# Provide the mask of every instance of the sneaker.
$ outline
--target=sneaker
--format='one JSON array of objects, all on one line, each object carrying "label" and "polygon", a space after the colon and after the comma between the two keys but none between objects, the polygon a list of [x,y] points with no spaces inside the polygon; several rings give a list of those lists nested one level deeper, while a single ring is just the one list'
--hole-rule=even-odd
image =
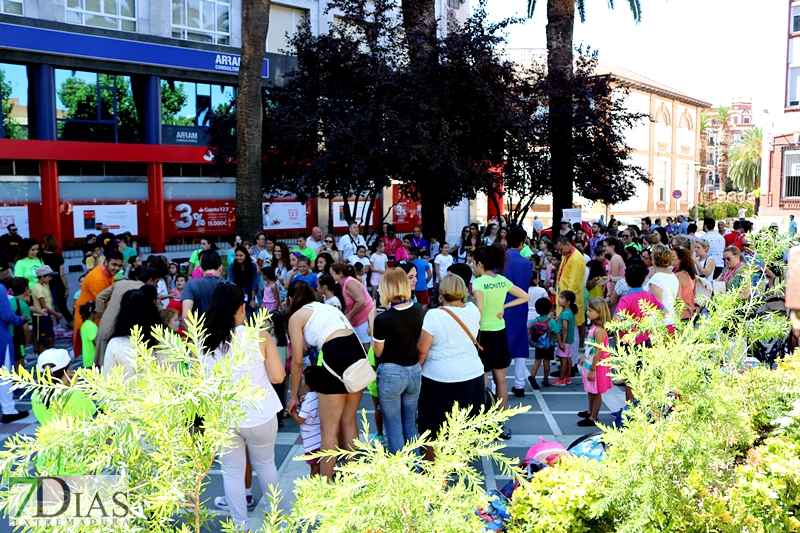
[{"label": "sneaker", "polygon": [[590,418],[590,413],[587,411],[582,411],[577,413],[577,416],[587,419]]},{"label": "sneaker", "polygon": [[569,377],[564,380],[565,385],[571,385],[573,382],[572,378],[570,377]]},{"label": "sneaker", "polygon": [[503,425],[501,427],[502,431],[498,437],[500,439],[505,440],[509,440],[511,437],[511,433],[509,429]]},{"label": "sneaker", "polygon": [[539,390],[540,388],[536,380],[533,376],[528,376],[527,380],[531,386],[534,391]]},{"label": "sneaker", "polygon": [[577,426],[584,427],[595,427],[596,425],[596,421],[590,419],[590,418],[586,418],[577,422]]},{"label": "sneaker", "polygon": [[544,379],[542,382],[541,386],[544,387],[550,387],[551,383],[548,379]]},{"label": "sneaker", "polygon": [[379,442],[382,443],[384,442],[384,437],[383,435],[379,435],[376,433],[373,434],[369,436],[370,440],[374,440]]},{"label": "sneaker", "polygon": [[512,388],[511,391],[516,397],[520,397],[521,398],[525,396],[524,388]]},{"label": "sneaker", "polygon": [[[230,512],[230,507],[225,496],[221,496],[214,499],[214,505],[219,509],[225,511]],[[248,510],[252,510],[255,507],[256,503],[252,495],[246,495]]]},{"label": "sneaker", "polygon": [[566,382],[563,380],[560,379],[556,379],[549,383],[553,386],[560,387],[564,387],[566,386]]}]

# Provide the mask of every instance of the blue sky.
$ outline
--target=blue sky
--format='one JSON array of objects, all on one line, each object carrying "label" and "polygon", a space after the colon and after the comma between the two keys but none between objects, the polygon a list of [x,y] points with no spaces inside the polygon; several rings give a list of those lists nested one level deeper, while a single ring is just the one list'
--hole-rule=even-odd
[{"label": "blue sky", "polygon": [[[621,66],[715,105],[729,103],[735,99],[753,100],[756,120],[766,107],[774,114],[782,110],[784,92],[788,22],[788,2],[784,0],[642,0],[642,22],[638,26],[633,20],[627,0],[616,0],[613,12],[604,0],[586,0],[587,7],[586,24],[576,21],[574,42],[598,49],[600,59]],[[544,48],[546,44],[546,0],[538,0],[534,17],[523,25],[509,29],[508,46],[515,48]],[[487,9],[491,20],[525,15],[526,0],[488,0]]]}]

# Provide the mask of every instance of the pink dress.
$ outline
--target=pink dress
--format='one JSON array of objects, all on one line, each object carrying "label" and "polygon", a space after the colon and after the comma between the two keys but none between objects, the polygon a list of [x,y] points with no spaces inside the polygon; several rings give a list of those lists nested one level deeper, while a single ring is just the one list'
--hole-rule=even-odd
[{"label": "pink dress", "polygon": [[275,284],[265,287],[263,292],[263,296],[262,303],[264,308],[271,312],[277,310],[278,306],[278,302],[275,297],[274,292],[272,288]]},{"label": "pink dress", "polygon": [[[594,381],[588,381],[587,376],[591,369],[592,363],[596,348],[587,343],[585,356],[583,365],[581,365],[581,373],[583,377],[584,390],[588,393],[593,394],[602,394],[609,390],[612,385],[612,381],[610,373],[610,367],[603,365],[598,365],[596,369]],[[593,325],[589,332],[589,341],[594,342],[594,334],[597,326]],[[607,352],[603,350],[600,361],[608,360],[609,356]],[[608,347],[608,335],[602,344]]]}]

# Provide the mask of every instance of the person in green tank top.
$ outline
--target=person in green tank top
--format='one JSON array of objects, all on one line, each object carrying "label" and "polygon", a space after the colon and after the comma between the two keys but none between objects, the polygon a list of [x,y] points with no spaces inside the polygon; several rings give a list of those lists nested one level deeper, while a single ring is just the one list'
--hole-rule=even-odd
[{"label": "person in green tank top", "polygon": [[[476,306],[481,312],[481,322],[478,342],[482,347],[479,354],[484,365],[485,379],[488,387],[488,373],[491,372],[496,386],[496,396],[503,406],[507,405],[508,397],[508,388],[506,380],[506,370],[510,364],[510,350],[504,315],[504,309],[528,303],[530,298],[527,292],[516,286],[502,275],[506,259],[506,251],[500,244],[478,247],[474,252],[472,268],[477,278],[471,283]],[[500,438],[506,439],[510,438],[510,432],[505,428]],[[511,301],[506,301],[509,294],[514,297]]]}]

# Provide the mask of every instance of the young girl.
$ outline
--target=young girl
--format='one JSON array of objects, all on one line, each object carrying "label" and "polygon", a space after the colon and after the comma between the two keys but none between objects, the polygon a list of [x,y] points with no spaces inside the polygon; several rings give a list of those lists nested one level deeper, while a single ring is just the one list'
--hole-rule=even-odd
[{"label": "young girl", "polygon": [[563,309],[561,314],[558,318],[558,322],[560,327],[560,332],[556,337],[558,346],[557,353],[560,363],[559,378],[551,382],[551,385],[561,387],[571,384],[572,362],[571,358],[575,332],[575,315],[578,311],[576,304],[576,296],[574,292],[567,290],[561,292],[558,301],[558,305]]},{"label": "young girl", "polygon": [[586,345],[586,352],[581,364],[581,372],[583,376],[584,389],[588,394],[589,407],[587,411],[578,412],[578,416],[582,418],[576,425],[583,427],[591,427],[595,426],[602,403],[602,394],[611,389],[612,381],[609,372],[609,367],[600,363],[609,357],[605,350],[600,350],[590,344],[598,344],[604,347],[608,347],[608,337],[605,325],[611,318],[609,309],[605,300],[600,298],[593,298],[588,303],[587,317],[592,325],[589,332],[589,341]]},{"label": "young girl", "polygon": [[343,297],[340,286],[337,284],[332,276],[328,274],[324,274],[318,278],[318,293],[323,297],[324,303],[335,307],[341,311]]},{"label": "young girl", "polygon": [[262,274],[265,281],[265,287],[263,293],[262,304],[265,309],[272,313],[278,309],[280,300],[280,291],[277,282],[276,272],[274,266],[267,266],[262,269]]},{"label": "young girl", "polygon": [[607,280],[605,280],[605,271],[602,262],[594,259],[587,262],[587,268],[589,269],[589,273],[586,284],[586,287],[588,291],[589,298],[585,298],[585,302],[592,298],[600,298],[604,297],[603,288]]},{"label": "young girl", "polygon": [[[473,254],[474,260],[473,269],[477,277],[471,285],[476,305],[481,312],[480,343],[484,349],[479,353],[484,366],[487,385],[488,385],[488,372],[492,373],[496,387],[496,395],[505,407],[508,400],[508,389],[506,381],[506,370],[510,364],[510,350],[504,317],[505,308],[526,304],[529,299],[527,291],[515,286],[511,281],[496,272],[502,272],[505,264],[506,251],[500,244],[478,247]],[[511,438],[508,430],[504,430],[500,437],[506,439]],[[506,294],[510,294],[515,298],[506,303]]]},{"label": "young girl", "polygon": [[98,326],[95,321],[101,317],[101,314],[97,312],[94,301],[90,301],[80,306],[79,311],[83,321],[80,332],[82,343],[82,360],[84,368],[89,368],[93,366],[95,357],[95,341],[98,331]]},{"label": "young girl", "polygon": [[378,288],[383,274],[386,270],[386,265],[388,260],[388,256],[384,254],[385,244],[384,242],[379,240],[373,246],[373,252],[370,258],[371,284],[373,298],[377,301],[378,297]]},{"label": "young girl", "polygon": [[164,327],[174,332],[178,333],[180,329],[179,317],[179,313],[172,309],[167,308],[160,310],[160,316]]}]

